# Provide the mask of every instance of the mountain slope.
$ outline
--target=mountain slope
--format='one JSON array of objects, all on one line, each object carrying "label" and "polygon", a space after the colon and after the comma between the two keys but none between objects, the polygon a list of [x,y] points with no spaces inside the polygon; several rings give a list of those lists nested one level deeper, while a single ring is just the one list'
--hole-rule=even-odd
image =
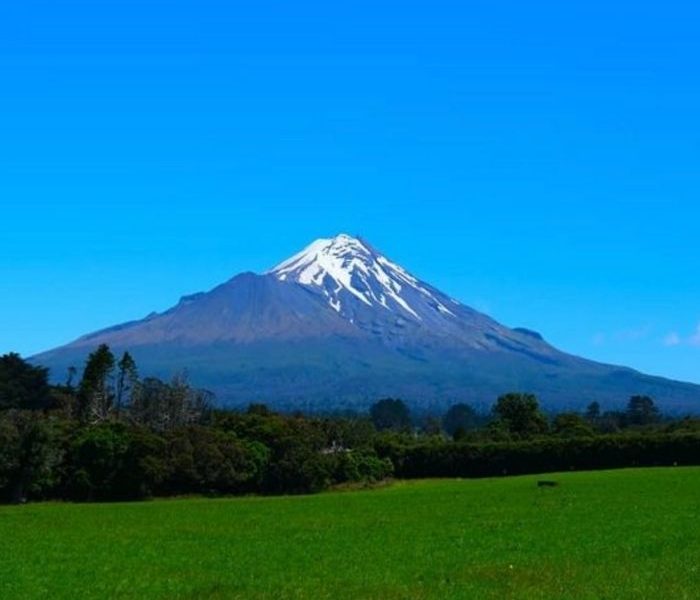
[{"label": "mountain slope", "polygon": [[343,235],[317,241],[263,275],[244,273],[210,291],[185,297],[169,311],[87,335],[64,347],[36,356],[35,360],[50,367],[59,380],[69,365],[80,365],[89,351],[104,342],[120,352],[127,349],[135,355],[143,373],[167,377],[177,370],[187,369],[196,384],[213,389],[223,403],[236,404],[260,400],[276,406],[324,409],[363,407],[384,395],[400,396],[418,407],[442,407],[461,400],[485,406],[506,390],[536,391],[547,406],[579,408],[596,399],[605,405],[619,405],[636,392],[649,394],[670,409],[695,410],[700,399],[700,387],[642,375],[632,370],[595,363],[558,351],[533,331],[509,328],[451,298],[407,272],[359,238]]}]

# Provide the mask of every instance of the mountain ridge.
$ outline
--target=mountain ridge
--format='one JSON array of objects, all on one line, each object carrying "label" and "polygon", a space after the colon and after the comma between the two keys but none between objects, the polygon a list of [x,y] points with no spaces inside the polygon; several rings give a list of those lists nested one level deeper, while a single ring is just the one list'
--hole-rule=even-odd
[{"label": "mountain ridge", "polygon": [[568,354],[551,346],[540,334],[524,328],[510,328],[452,298],[414,276],[360,238],[342,234],[331,238],[321,238],[263,274],[244,272],[206,292],[186,295],[168,310],[82,336],[67,345],[36,356],[34,360],[50,367],[55,379],[71,365],[80,365],[88,352],[101,343],[133,353],[145,374],[167,377],[180,369],[187,369],[194,383],[212,389],[224,404],[239,405],[261,400],[278,407],[312,406],[317,410],[363,407],[382,396],[401,396],[416,407],[442,406],[462,400],[486,406],[500,393],[519,389],[536,393],[551,407],[580,408],[594,399],[609,407],[624,403],[629,395],[641,393],[653,394],[662,405],[675,410],[697,410],[700,403],[700,386],[643,375],[629,368],[606,365]]}]

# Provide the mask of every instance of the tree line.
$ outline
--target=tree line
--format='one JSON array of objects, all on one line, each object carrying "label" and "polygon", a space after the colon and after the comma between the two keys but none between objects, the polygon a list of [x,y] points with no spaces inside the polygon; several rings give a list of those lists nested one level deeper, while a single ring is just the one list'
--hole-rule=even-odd
[{"label": "tree line", "polygon": [[526,393],[508,393],[499,397],[488,414],[481,414],[471,406],[463,403],[452,405],[441,417],[429,416],[417,422],[407,405],[399,399],[384,399],[371,406],[370,415],[375,426],[379,431],[390,430],[398,432],[418,431],[428,435],[446,435],[456,441],[469,440],[513,441],[539,436],[550,436],[578,437],[643,429],[650,430],[677,420],[661,414],[653,399],[647,396],[637,395],[630,398],[625,409],[621,411],[602,411],[598,402],[592,402],[584,413],[570,412],[559,413],[550,418],[542,411],[535,395]]},{"label": "tree line", "polygon": [[65,384],[49,385],[47,369],[30,364],[15,353],[0,357],[0,500],[7,502],[49,499],[84,501],[124,500],[187,494],[278,494],[315,492],[337,485],[370,485],[390,477],[480,476],[649,465],[700,464],[700,420],[662,417],[651,398],[639,395],[630,399],[625,410],[604,412],[593,402],[583,414],[567,413],[547,417],[532,394],[508,393],[498,398],[489,414],[482,414],[465,404],[455,404],[442,415],[417,419],[400,399],[384,399],[373,404],[368,414],[321,416],[276,413],[263,405],[252,405],[242,412],[215,409],[211,393],[191,387],[184,373],[167,382],[139,375],[136,363],[127,352],[117,358],[107,346],[100,346],[88,358],[78,382],[73,368]]}]

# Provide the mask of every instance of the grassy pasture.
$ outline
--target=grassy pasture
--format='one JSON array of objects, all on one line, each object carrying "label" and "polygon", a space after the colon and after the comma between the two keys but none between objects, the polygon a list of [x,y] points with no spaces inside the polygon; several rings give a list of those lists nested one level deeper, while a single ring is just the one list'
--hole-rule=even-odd
[{"label": "grassy pasture", "polygon": [[380,489],[302,497],[168,500],[128,504],[39,504],[0,508],[0,598],[220,598],[405,599],[485,598],[696,599],[700,589],[700,468],[669,468],[547,475],[561,483],[556,489],[538,489],[534,476],[499,479],[402,482]]}]

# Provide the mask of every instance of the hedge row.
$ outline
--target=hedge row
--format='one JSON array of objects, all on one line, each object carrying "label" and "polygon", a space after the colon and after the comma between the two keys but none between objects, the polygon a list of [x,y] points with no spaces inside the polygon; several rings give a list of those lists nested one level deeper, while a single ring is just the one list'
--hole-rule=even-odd
[{"label": "hedge row", "polygon": [[393,464],[396,476],[400,478],[465,477],[469,478],[554,472],[573,470],[593,470],[638,467],[700,465],[700,434],[627,434],[569,439],[545,438],[526,442],[488,443],[483,444],[448,442],[438,440],[420,441],[410,445],[390,440],[381,441],[376,445],[379,456],[389,458]]}]

